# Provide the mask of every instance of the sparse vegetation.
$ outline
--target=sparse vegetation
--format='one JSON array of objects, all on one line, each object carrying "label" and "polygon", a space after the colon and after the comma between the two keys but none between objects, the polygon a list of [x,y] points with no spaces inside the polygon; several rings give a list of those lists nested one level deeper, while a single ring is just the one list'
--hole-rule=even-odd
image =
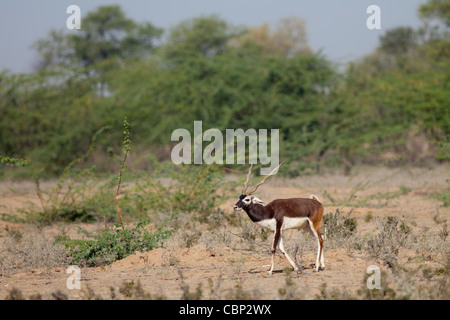
[{"label": "sparse vegetation", "polygon": [[34,268],[46,268],[66,266],[71,260],[66,256],[66,252],[63,245],[59,244],[53,237],[47,236],[41,231],[32,228],[24,231],[16,230],[12,230],[8,232],[5,238],[5,251],[0,253],[0,270],[5,269],[12,269],[20,266],[24,266]]},{"label": "sparse vegetation", "polygon": [[352,209],[348,212],[346,216],[341,216],[339,208],[333,213],[329,213],[325,215],[323,221],[324,225],[323,229],[326,237],[327,242],[327,246],[333,248],[342,247],[346,249],[348,254],[349,253],[354,250],[360,251],[362,247],[362,240],[360,234],[357,233],[357,222],[355,218],[351,217]]},{"label": "sparse vegetation", "polygon": [[323,283],[320,289],[320,293],[316,295],[316,299],[325,300],[352,300],[356,299],[361,300],[412,300],[416,299],[447,300],[450,298],[449,282],[449,265],[447,260],[445,267],[441,269],[432,270],[429,268],[401,268],[395,276],[391,276],[385,271],[381,271],[381,285],[380,289],[368,289],[366,283],[368,275],[364,275],[361,287],[355,292],[349,292],[348,290],[336,288],[328,289],[326,283]]},{"label": "sparse vegetation", "polygon": [[[140,24],[128,19],[119,6],[104,6],[86,15],[89,27],[75,34],[53,32],[35,45],[41,58],[38,71],[28,74],[0,73],[0,281],[0,298],[12,300],[41,299],[137,299],[312,299],[450,299],[450,274],[448,161],[450,148],[448,11],[433,7],[438,2],[429,0],[418,10],[424,19],[439,19],[447,29],[430,29],[428,22],[417,30],[402,27],[384,32],[377,50],[340,71],[322,54],[312,52],[305,39],[305,25],[301,19],[284,19],[275,31],[265,25],[247,29],[237,28],[216,16],[196,18],[178,24],[162,39],[163,30],[149,24]],[[325,271],[312,273],[317,243],[310,235],[286,230],[283,243],[301,270],[296,274],[282,264],[270,277],[266,273],[273,233],[254,225],[243,213],[231,211],[243,181],[232,172],[241,170],[241,165],[175,165],[170,161],[171,133],[177,128],[191,129],[193,121],[201,119],[205,129],[250,128],[280,128],[280,158],[287,162],[279,174],[290,179],[273,181],[260,191],[264,201],[283,197],[321,195],[326,209],[323,222]],[[65,269],[70,263],[82,267],[83,289],[70,292],[64,289]],[[365,268],[373,263],[381,268],[381,289],[367,289]],[[105,29],[98,16],[112,20],[118,29]],[[116,34],[108,41],[99,41],[99,31]]]},{"label": "sparse vegetation", "polygon": [[444,207],[446,207],[450,206],[450,188],[446,188],[440,193],[433,196],[435,198],[441,201],[442,201]]},{"label": "sparse vegetation", "polygon": [[339,208],[333,213],[329,213],[324,216],[323,221],[324,228],[326,229],[326,236],[331,239],[335,238],[339,239],[343,238],[347,238],[355,234],[356,230],[357,223],[354,217],[350,217],[352,210],[345,216],[341,216]]},{"label": "sparse vegetation", "polygon": [[376,258],[380,258],[388,267],[397,270],[398,264],[397,260],[400,248],[405,246],[407,240],[411,232],[409,227],[402,220],[401,223],[397,217],[387,217],[382,219],[376,216],[376,222],[378,233],[370,238],[367,242],[367,251]]},{"label": "sparse vegetation", "polygon": [[[7,272],[26,265],[32,268],[48,268],[66,266],[70,263],[88,266],[106,266],[137,251],[144,253],[163,244],[168,246],[161,268],[169,272],[180,270],[184,277],[177,287],[177,296],[161,288],[151,292],[139,281],[129,279],[108,292],[98,292],[91,287],[85,287],[77,298],[86,299],[159,299],[168,297],[190,299],[252,299],[265,297],[269,289],[246,284],[248,276],[257,277],[266,272],[259,266],[256,270],[247,268],[256,254],[259,258],[258,265],[269,262],[267,257],[272,239],[270,233],[262,237],[260,228],[255,227],[242,216],[233,222],[222,216],[228,213],[211,211],[213,218],[200,222],[196,212],[185,212],[183,216],[177,214],[170,220],[161,220],[156,224],[145,222],[127,223],[123,229],[120,225],[89,231],[81,227],[78,236],[67,236],[64,231],[57,237],[42,237],[38,228],[25,233],[17,229],[9,230],[5,238],[7,244],[6,251],[0,251],[0,271]],[[382,290],[370,290],[365,287],[367,276],[360,268],[352,272],[363,280],[359,289],[346,289],[326,282],[316,291],[309,289],[304,279],[314,279],[330,271],[326,270],[315,275],[311,271],[311,266],[302,264],[313,262],[315,258],[316,242],[307,234],[293,234],[286,239],[285,245],[289,251],[296,245],[303,269],[300,274],[295,274],[289,269],[284,270],[282,275],[275,273],[279,285],[269,290],[274,292],[277,299],[302,299],[306,298],[329,299],[443,299],[449,295],[446,289],[448,282],[448,235],[446,215],[438,211],[446,209],[438,207],[429,218],[433,231],[419,224],[411,224],[396,216],[381,217],[373,212],[370,220],[356,211],[342,209],[326,214],[327,236],[325,243],[325,261],[336,266],[342,263],[343,253],[352,261],[357,258],[379,265],[382,269]],[[199,245],[208,248],[210,256],[222,259],[220,274],[192,280],[192,271],[185,267],[185,256],[179,250],[198,250]],[[65,299],[70,298],[64,291],[49,293],[38,292],[32,297],[15,290],[4,294],[4,298],[12,299]],[[221,258],[223,247],[230,248],[232,255]],[[147,272],[154,273],[156,269],[149,264]],[[340,251],[338,260],[328,258]],[[417,193],[426,200],[429,195]],[[44,228],[55,228],[57,223]],[[403,256],[408,252],[408,260]]]}]

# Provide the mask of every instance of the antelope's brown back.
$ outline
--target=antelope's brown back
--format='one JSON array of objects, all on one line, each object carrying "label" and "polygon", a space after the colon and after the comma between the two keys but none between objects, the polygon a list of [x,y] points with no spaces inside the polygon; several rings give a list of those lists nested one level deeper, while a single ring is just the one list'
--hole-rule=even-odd
[{"label": "antelope's brown back", "polygon": [[303,212],[305,217],[312,217],[318,210],[323,207],[322,203],[318,202],[317,200],[306,198],[291,198],[287,199],[280,199],[274,200],[267,205],[271,207],[274,212],[283,212],[284,216],[291,217],[298,217],[298,212]]}]

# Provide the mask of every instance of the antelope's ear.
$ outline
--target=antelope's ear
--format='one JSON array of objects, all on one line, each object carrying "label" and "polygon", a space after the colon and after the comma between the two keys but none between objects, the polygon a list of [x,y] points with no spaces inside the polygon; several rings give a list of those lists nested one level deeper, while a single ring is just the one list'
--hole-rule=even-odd
[{"label": "antelope's ear", "polygon": [[253,196],[252,201],[254,204],[258,204],[265,205],[265,202],[264,202],[256,197],[254,197]]}]

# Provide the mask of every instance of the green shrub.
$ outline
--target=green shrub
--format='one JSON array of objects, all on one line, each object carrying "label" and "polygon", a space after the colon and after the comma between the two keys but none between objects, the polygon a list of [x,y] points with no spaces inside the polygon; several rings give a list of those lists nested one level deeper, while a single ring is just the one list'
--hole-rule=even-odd
[{"label": "green shrub", "polygon": [[88,240],[61,238],[56,241],[62,243],[68,250],[68,255],[73,258],[72,264],[81,264],[89,266],[94,266],[107,265],[133,254],[137,251],[141,252],[145,252],[161,246],[163,241],[169,238],[173,231],[167,229],[166,223],[160,226],[154,232],[147,230],[148,221],[139,222],[134,228],[122,228],[116,225],[111,228],[104,229],[97,233],[92,233],[82,228],[77,229],[89,238]]}]

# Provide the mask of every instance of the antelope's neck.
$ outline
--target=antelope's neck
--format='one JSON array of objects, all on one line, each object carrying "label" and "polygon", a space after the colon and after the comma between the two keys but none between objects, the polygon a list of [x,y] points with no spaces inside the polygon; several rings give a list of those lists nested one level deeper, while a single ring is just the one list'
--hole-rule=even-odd
[{"label": "antelope's neck", "polygon": [[254,222],[258,222],[263,220],[270,219],[270,214],[263,205],[258,204],[254,204],[244,209],[247,214],[252,221]]}]

